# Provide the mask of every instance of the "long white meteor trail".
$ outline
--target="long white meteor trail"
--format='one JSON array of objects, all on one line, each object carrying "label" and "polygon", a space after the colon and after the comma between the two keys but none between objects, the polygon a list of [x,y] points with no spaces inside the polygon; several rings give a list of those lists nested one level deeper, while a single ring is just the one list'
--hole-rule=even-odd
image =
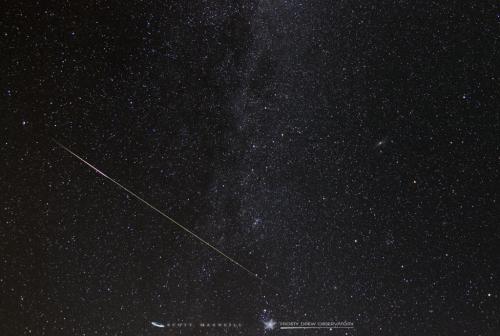
[{"label": "long white meteor trail", "polygon": [[56,140],[52,138],[52,139],[56,144],[67,152],[81,161],[105,178],[112,182],[143,203],[191,235],[207,246],[209,247],[225,258],[232,263],[245,271],[254,277],[276,290],[274,287],[269,284],[255,273],[251,271],[247,268],[242,265],[232,258],[227,255],[217,248],[181,224],[148,202],[132,191],[110,177],[101,171],[81,157],[62,144]]}]

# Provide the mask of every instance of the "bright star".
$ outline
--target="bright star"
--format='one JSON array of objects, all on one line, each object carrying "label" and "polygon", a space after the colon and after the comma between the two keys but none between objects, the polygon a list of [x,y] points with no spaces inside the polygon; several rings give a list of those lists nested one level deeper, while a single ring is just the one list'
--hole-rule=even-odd
[{"label": "bright star", "polygon": [[273,330],[276,324],[276,321],[275,321],[272,319],[268,321],[264,321],[264,326],[265,330]]}]

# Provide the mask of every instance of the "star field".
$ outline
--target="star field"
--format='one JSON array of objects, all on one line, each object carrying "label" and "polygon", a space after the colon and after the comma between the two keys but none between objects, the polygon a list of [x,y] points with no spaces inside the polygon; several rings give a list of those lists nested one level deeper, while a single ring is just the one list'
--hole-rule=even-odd
[{"label": "star field", "polygon": [[[1,69],[0,214],[0,335],[277,335],[497,335],[500,330],[500,261],[498,216],[499,136],[500,132],[498,75],[500,8],[495,1],[449,3],[433,1],[121,1],[6,2],[0,22]],[[163,217],[59,147],[53,138],[259,276],[254,277]],[[353,329],[280,330],[281,321],[350,321]]]}]

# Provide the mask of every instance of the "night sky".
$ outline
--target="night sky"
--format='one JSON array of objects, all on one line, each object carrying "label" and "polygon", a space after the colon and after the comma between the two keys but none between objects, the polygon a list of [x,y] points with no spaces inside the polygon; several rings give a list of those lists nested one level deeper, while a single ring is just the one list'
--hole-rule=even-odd
[{"label": "night sky", "polygon": [[[499,225],[500,121],[500,4],[496,1],[377,1],[373,0],[313,1],[278,0],[244,1],[9,1],[2,3],[0,30],[0,335],[500,335],[500,229]],[[53,138],[251,271],[254,276],[133,197],[57,145]],[[282,330],[280,321],[348,321],[353,329]],[[239,323],[235,326],[202,328],[201,323]],[[176,321],[194,326],[166,326]]]}]

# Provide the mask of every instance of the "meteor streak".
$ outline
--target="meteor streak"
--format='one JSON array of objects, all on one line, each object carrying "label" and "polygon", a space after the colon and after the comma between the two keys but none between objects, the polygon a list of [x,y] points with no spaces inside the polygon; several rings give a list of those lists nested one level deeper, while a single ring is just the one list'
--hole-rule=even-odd
[{"label": "meteor streak", "polygon": [[52,141],[67,152],[91,168],[96,172],[116,185],[134,197],[138,200],[146,205],[171,222],[179,227],[204,244],[209,247],[220,255],[249,274],[276,290],[272,285],[268,284],[265,280],[258,276],[258,274],[253,272],[232,258],[227,255],[223,252],[187,228],[151,204],[129,189],[110,177],[77,154],[56,140],[52,138]]}]

